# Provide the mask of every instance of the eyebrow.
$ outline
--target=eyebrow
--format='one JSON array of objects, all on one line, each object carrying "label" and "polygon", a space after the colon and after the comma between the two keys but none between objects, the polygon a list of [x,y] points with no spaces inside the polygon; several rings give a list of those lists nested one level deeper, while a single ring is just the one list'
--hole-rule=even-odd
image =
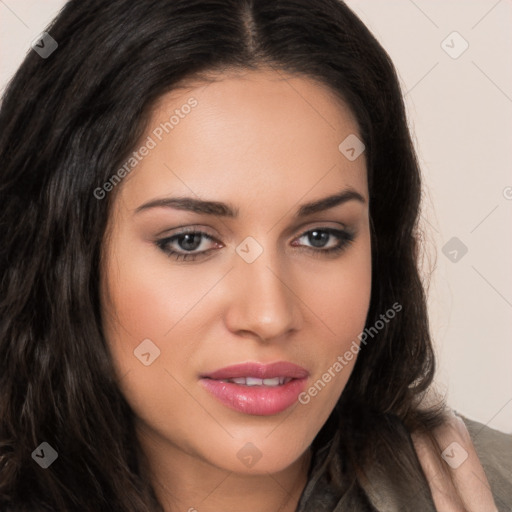
[{"label": "eyebrow", "polygon": [[[149,201],[136,208],[135,214],[149,209],[162,207],[188,211],[200,214],[212,215],[229,218],[237,218],[239,213],[239,209],[229,204],[221,202],[203,200],[190,197],[166,197]],[[364,204],[366,202],[363,196],[353,189],[349,188],[336,194],[301,205],[296,211],[294,215],[295,218],[301,218],[333,208],[349,201],[354,200]]]}]

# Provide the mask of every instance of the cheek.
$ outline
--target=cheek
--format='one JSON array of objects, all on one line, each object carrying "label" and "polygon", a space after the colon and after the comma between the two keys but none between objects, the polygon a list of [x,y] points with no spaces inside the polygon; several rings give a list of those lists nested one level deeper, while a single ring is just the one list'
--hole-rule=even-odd
[{"label": "cheek", "polygon": [[[106,267],[104,283],[102,290],[105,333],[119,376],[129,375],[127,379],[123,377],[124,385],[132,381],[138,383],[129,390],[129,396],[152,396],[169,377],[164,370],[177,364],[182,367],[197,348],[193,332],[185,332],[195,327],[186,321],[188,313],[204,292],[202,286],[190,285],[183,273],[176,272],[169,276],[170,263],[165,256],[159,254],[140,242],[131,244],[118,239],[115,253],[111,255]],[[180,339],[187,339],[187,343],[169,343],[170,339],[177,333]],[[151,364],[145,367],[144,359]],[[150,352],[149,356],[141,356]]]},{"label": "cheek", "polygon": [[336,270],[316,273],[316,285],[312,287],[313,280],[307,286],[308,305],[313,312],[316,324],[315,331],[316,354],[315,377],[304,396],[303,405],[316,408],[324,421],[341,395],[356,362],[360,344],[359,337],[364,328],[371,298],[371,251],[369,235],[362,237],[350,253],[340,259]]},{"label": "cheek", "polygon": [[349,340],[356,336],[363,330],[370,302],[371,292],[371,251],[369,234],[363,234],[356,245],[334,265],[327,270],[323,270],[315,276],[308,276],[308,281],[305,287],[309,305],[317,317],[323,321],[325,334],[324,339],[338,340],[334,344],[339,350]]},{"label": "cheek", "polygon": [[[120,389],[137,416],[149,425],[158,425],[165,430],[172,422],[174,435],[180,437],[186,435],[186,425],[171,420],[185,413],[190,422],[205,422],[204,414],[180,383],[182,379],[176,375],[175,367],[186,368],[193,353],[197,350],[196,337],[193,332],[194,325],[187,321],[187,314],[205,292],[195,279],[193,287],[183,272],[169,272],[170,263],[156,251],[148,251],[148,247],[143,244],[130,244],[129,239],[117,241],[116,253],[111,255],[106,268],[102,294],[104,306],[104,328],[118,377]],[[171,343],[173,336],[188,341],[185,343]],[[149,353],[148,358],[142,355]]]},{"label": "cheek", "polygon": [[324,321],[326,330],[338,338],[344,338],[356,328],[363,328],[370,300],[371,286],[371,280],[367,272],[361,269],[349,273],[347,268],[347,272],[343,271],[328,278],[324,284],[308,294],[309,300],[316,315]]},{"label": "cheek", "polygon": [[156,248],[151,247],[149,241],[144,243],[125,234],[115,241],[116,252],[111,255],[107,265],[104,296],[109,298],[105,302],[107,311],[111,313],[108,317],[111,329],[117,324],[122,330],[118,335],[135,342],[148,338],[163,340],[197,303],[211,284],[206,280],[199,279],[195,274],[178,269],[175,264]]}]

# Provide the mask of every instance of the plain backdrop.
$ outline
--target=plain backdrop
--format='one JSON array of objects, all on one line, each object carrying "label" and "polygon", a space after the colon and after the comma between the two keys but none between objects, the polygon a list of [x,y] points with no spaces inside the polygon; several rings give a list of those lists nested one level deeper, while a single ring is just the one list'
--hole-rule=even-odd
[{"label": "plain backdrop", "polygon": [[[364,22],[391,56],[399,74],[408,112],[410,126],[424,176],[424,197],[422,224],[425,230],[425,257],[422,266],[425,279],[429,281],[429,308],[432,331],[439,363],[437,386],[448,395],[448,403],[458,412],[502,431],[512,433],[512,231],[511,227],[512,195],[512,2],[508,0],[436,1],[428,0],[348,0],[348,4]],[[0,0],[0,94],[30,48],[30,44],[45,28],[66,2],[62,0]]]}]

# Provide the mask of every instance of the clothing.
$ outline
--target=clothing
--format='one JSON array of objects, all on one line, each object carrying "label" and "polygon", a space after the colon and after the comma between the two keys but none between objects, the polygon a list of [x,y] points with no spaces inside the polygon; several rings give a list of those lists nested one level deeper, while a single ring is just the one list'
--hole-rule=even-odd
[{"label": "clothing", "polygon": [[[393,475],[370,477],[370,485],[364,494],[357,486],[348,486],[341,495],[325,478],[325,470],[330,457],[340,457],[335,442],[323,448],[314,455],[308,481],[299,500],[297,512],[404,512],[408,511],[415,512],[512,512],[512,435],[502,433],[465,417],[452,415],[452,420],[434,433],[443,451],[440,457],[419,435],[411,437],[417,456],[429,485],[430,493],[414,492],[408,497],[397,496],[392,483]],[[443,477],[443,469],[451,474],[454,484],[449,478]]]},{"label": "clothing", "polygon": [[491,488],[495,503],[499,512],[512,512],[512,435],[503,433],[492,429],[480,423],[463,418],[472,440],[481,463],[484,469]]}]

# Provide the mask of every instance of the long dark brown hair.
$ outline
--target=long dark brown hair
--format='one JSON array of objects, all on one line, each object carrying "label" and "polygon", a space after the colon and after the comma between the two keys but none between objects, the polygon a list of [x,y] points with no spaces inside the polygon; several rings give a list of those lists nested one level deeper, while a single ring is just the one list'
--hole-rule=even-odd
[{"label": "long dark brown hair", "polygon": [[[428,323],[425,293],[418,272],[419,241],[418,219],[421,194],[420,171],[407,124],[404,105],[395,69],[387,53],[353,12],[339,0],[70,0],[46,30],[59,46],[47,59],[31,50],[6,89],[0,112],[0,510],[20,511],[62,510],[144,512],[162,510],[142,465],[134,428],[133,413],[120,392],[102,327],[99,294],[101,250],[115,193],[99,200],[92,192],[112,177],[146,130],[152,105],[164,94],[187,81],[233,69],[272,69],[315,79],[326,85],[348,104],[355,115],[365,144],[369,185],[372,246],[372,279],[371,302],[366,324],[372,327],[395,302],[404,309],[378,333],[378,339],[364,347],[337,406],[313,442],[314,450],[331,443],[336,433],[345,470],[333,461],[326,470],[333,487],[346,488],[346,482],[363,497],[369,488],[368,473],[377,463],[398,482],[397,493],[428,488],[408,435],[415,430],[430,431],[443,420],[442,406],[425,408],[419,403],[432,383],[435,365]],[[58,460],[45,471],[30,456],[44,440],[58,452]]]}]

